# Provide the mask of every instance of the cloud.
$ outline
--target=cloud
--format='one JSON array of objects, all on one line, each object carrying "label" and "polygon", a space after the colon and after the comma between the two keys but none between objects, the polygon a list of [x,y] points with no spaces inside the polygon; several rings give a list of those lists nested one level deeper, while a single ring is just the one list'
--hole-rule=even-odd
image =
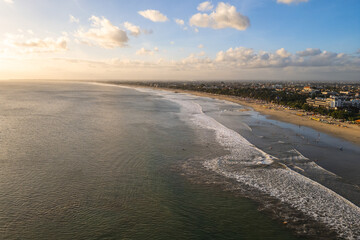
[{"label": "cloud", "polygon": [[203,13],[198,13],[194,15],[190,18],[190,25],[200,27],[206,28],[207,27],[215,29],[229,28],[233,28],[241,31],[246,29],[250,26],[250,22],[248,17],[244,16],[240,13],[236,11],[236,7],[230,5],[223,2],[219,2],[217,6],[215,11],[210,14]]},{"label": "cloud", "polygon": [[201,57],[206,55],[206,52],[204,51],[202,51],[197,55]]},{"label": "cloud", "polygon": [[188,29],[187,25],[186,27],[185,24],[184,20],[180,19],[175,19],[176,24],[182,27],[184,31],[185,30],[189,30]]},{"label": "cloud", "polygon": [[164,22],[168,21],[168,18],[163,14],[159,11],[158,10],[154,10],[148,9],[150,10],[139,11],[138,14],[139,14],[145,18],[146,18],[154,22]]},{"label": "cloud", "polygon": [[178,25],[183,26],[185,24],[184,21],[185,20],[179,19],[175,19],[175,21]]},{"label": "cloud", "polygon": [[176,63],[176,66],[181,67],[195,68],[200,69],[205,65],[212,66],[213,64],[213,60],[207,57],[202,57],[206,54],[199,53],[201,54],[197,54],[193,53],[187,57]]},{"label": "cloud", "polygon": [[139,49],[136,53],[136,55],[141,55],[146,56],[146,55],[150,56],[148,55],[152,56],[157,52],[159,51],[158,47],[155,47],[154,50],[151,50],[143,48]]},{"label": "cloud", "polygon": [[205,47],[204,46],[203,44],[199,44],[198,47],[199,48],[201,49]]},{"label": "cloud", "polygon": [[[63,61],[64,64],[55,64],[59,66],[65,66],[67,61],[73,70],[82,69],[81,73],[93,78],[97,76],[100,79],[104,79],[104,75],[109,78],[118,79],[120,75],[127,79],[132,76],[135,79],[171,79],[175,80],[184,79],[230,79],[234,80],[245,79],[297,79],[301,80],[322,79],[326,80],[342,78],[340,79],[358,80],[360,65],[360,56],[346,55],[348,54],[323,51],[318,55],[312,56],[300,57],[297,53],[293,54],[282,48],[276,51],[256,51],[252,49],[243,47],[238,47],[218,52],[215,58],[206,57],[203,52],[190,54],[188,57],[178,60],[172,60],[161,58],[157,60],[142,60],[120,59],[116,58],[112,59],[95,60],[91,59],[86,60],[57,58],[56,61]],[[151,56],[153,51],[145,49],[139,51]],[[74,78],[74,71],[69,71],[69,78]],[[84,78],[82,74],[79,78]]]},{"label": "cloud", "polygon": [[288,4],[288,5],[293,4],[297,4],[303,2],[307,2],[310,0],[277,0],[277,3]]},{"label": "cloud", "polygon": [[222,63],[230,66],[248,68],[264,68],[297,67],[313,67],[336,66],[353,66],[355,65],[360,66],[360,59],[343,53],[335,53],[326,51],[322,51],[317,54],[304,54],[304,52],[313,52],[308,49],[297,53],[298,54],[291,54],[283,48],[278,50],[274,53],[262,51],[257,52],[249,48],[239,47],[235,49],[231,48],[226,51],[221,51],[217,53],[215,61],[218,63]]},{"label": "cloud", "polygon": [[154,52],[150,50],[143,48],[139,49],[136,53],[136,55],[154,55]]},{"label": "cloud", "polygon": [[210,3],[212,2],[206,1],[204,2],[199,4],[197,8],[198,11],[207,12],[205,11],[210,11],[212,10],[214,6]]},{"label": "cloud", "polygon": [[286,58],[291,56],[291,53],[288,52],[283,48],[279,49],[276,51],[276,54],[283,58]]},{"label": "cloud", "polygon": [[67,46],[68,42],[68,38],[64,36],[56,38],[56,39],[48,37],[43,39],[39,38],[33,38],[27,39],[22,35],[18,35],[6,34],[6,38],[3,42],[6,46],[11,47],[15,52],[23,54],[28,53],[50,53],[63,52],[68,50]]},{"label": "cloud", "polygon": [[126,32],[118,27],[113,25],[109,20],[104,17],[100,18],[96,16],[92,16],[89,20],[91,21],[92,28],[86,31],[82,29],[78,30],[75,35],[81,39],[80,41],[89,45],[98,45],[104,48],[112,49],[118,47],[124,47],[129,40]]},{"label": "cloud", "polygon": [[4,2],[9,4],[13,4],[15,2],[12,0],[3,0]]},{"label": "cloud", "polygon": [[143,29],[142,32],[145,34],[150,35],[148,34],[153,34],[153,30],[150,29],[150,30]]},{"label": "cloud", "polygon": [[74,17],[73,15],[69,15],[69,19],[70,23],[78,23],[81,21],[79,19]]},{"label": "cloud", "polygon": [[[168,62],[160,60],[158,61],[147,61],[139,60],[123,59],[115,58],[99,60],[87,59],[60,58],[54,58],[51,60],[60,61],[61,61],[65,63],[69,63],[73,66],[75,65],[73,64],[88,65],[93,71],[95,67],[95,69],[100,70],[96,67],[101,67],[101,69],[107,69],[112,68],[112,70],[123,69],[129,70],[130,69],[137,71],[142,71],[146,68],[160,69],[164,67],[166,65],[170,65]],[[105,70],[105,72],[101,72],[101,75],[104,76],[104,74],[108,70]],[[159,65],[160,62],[163,65]]]},{"label": "cloud", "polygon": [[303,57],[309,56],[313,56],[321,54],[321,50],[317,48],[307,48],[306,50],[297,52],[297,55]]},{"label": "cloud", "polygon": [[139,26],[133,25],[133,24],[129,22],[125,22],[124,25],[125,28],[129,31],[130,31],[130,34],[134,36],[137,36],[141,34],[141,30]]}]

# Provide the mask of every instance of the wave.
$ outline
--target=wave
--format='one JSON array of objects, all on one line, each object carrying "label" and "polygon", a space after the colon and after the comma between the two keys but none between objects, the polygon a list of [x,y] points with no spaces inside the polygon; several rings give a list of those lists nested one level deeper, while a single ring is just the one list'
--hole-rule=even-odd
[{"label": "wave", "polygon": [[[192,126],[196,128],[208,129],[214,132],[216,137],[217,142],[227,150],[229,154],[216,158],[204,161],[203,166],[207,169],[215,172],[225,177],[233,179],[240,183],[250,187],[255,188],[266,194],[276,198],[282,202],[290,205],[307,216],[315,220],[324,224],[336,232],[340,237],[348,239],[360,239],[360,208],[335,192],[289,168],[278,159],[253,145],[238,133],[226,127],[204,113],[201,106],[195,102],[187,95],[187,99],[184,99],[185,94],[173,94],[169,92],[140,88],[132,88],[140,91],[160,95],[164,98],[178,104],[181,108],[181,112],[180,117]],[[299,159],[307,159],[301,153],[294,149]],[[321,169],[323,168],[312,162],[309,162],[311,166]]]},{"label": "wave", "polygon": [[[235,180],[249,186],[278,199],[282,202],[286,203],[310,217],[325,224],[338,233],[340,237],[351,239],[357,239],[360,235],[360,209],[348,200],[320,184],[302,175],[283,165],[279,165],[278,159],[266,153],[252,144],[238,133],[226,127],[212,118],[204,114],[200,105],[192,101],[184,101],[171,95],[165,95],[165,98],[174,102],[181,106],[182,118],[187,118],[186,120],[194,126],[215,131],[216,139],[230,154],[217,158],[205,161],[203,165],[208,169],[224,176]],[[300,158],[307,159],[300,153],[294,149]],[[321,167],[312,162],[313,167]],[[266,165],[271,167],[264,167]]]}]

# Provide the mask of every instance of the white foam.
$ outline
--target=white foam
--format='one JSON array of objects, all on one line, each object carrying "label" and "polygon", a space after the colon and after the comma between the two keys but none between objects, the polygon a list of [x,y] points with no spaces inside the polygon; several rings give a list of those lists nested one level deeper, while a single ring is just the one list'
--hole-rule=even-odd
[{"label": "white foam", "polygon": [[[360,239],[360,208],[338,194],[318,183],[298,173],[283,165],[283,168],[279,167],[272,167],[264,168],[255,166],[272,164],[278,159],[257,148],[238,133],[226,127],[212,118],[203,113],[201,106],[189,98],[189,95],[179,94],[174,94],[167,92],[141,88],[135,88],[136,90],[160,95],[167,99],[180,105],[181,107],[181,117],[192,126],[197,128],[208,129],[214,131],[217,141],[226,149],[231,153],[221,157],[205,161],[204,166],[208,169],[229,178],[235,179],[241,183],[257,189],[286,203],[310,217],[325,224],[338,233],[340,237],[348,239]],[[302,154],[295,150],[298,154],[299,158],[306,159]],[[234,171],[233,165],[237,166]]]},{"label": "white foam", "polygon": [[[349,239],[356,239],[360,233],[360,209],[355,205],[346,199],[320,184],[288,168],[261,168],[248,167],[265,164],[269,165],[276,161],[276,158],[257,148],[238,133],[226,127],[202,112],[201,106],[195,102],[184,100],[177,96],[165,95],[165,98],[177,103],[181,106],[183,112],[182,117],[196,127],[213,130],[216,136],[217,141],[230,152],[230,154],[204,162],[204,166],[209,169],[230,178],[233,178],[246,185],[256,188],[265,193],[277,198],[281,201],[290,205],[307,215],[329,226],[334,230],[342,237]],[[295,149],[294,150],[299,156],[299,158],[308,159]],[[234,171],[232,167],[235,163],[238,167]],[[320,167],[314,163],[316,167]]]},{"label": "white foam", "polygon": [[[312,161],[308,161],[306,164],[307,166],[313,168],[311,169],[316,169],[320,171],[324,174],[332,175],[333,177],[340,178],[337,175],[323,168],[314,162]],[[284,158],[281,160],[310,160],[302,154],[296,149],[293,149],[289,151],[288,152],[296,154],[297,155],[288,158]],[[303,171],[305,171],[304,170],[297,166],[294,166],[294,167],[299,169]]]}]

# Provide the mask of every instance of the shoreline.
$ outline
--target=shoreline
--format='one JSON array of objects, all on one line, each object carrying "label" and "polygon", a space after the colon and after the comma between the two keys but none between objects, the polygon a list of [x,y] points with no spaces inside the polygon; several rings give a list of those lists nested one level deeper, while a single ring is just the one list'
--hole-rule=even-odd
[{"label": "shoreline", "polygon": [[244,100],[239,97],[224,95],[213,94],[209,93],[186,90],[177,89],[161,88],[156,88],[144,86],[139,86],[127,85],[133,87],[138,87],[151,88],[159,90],[169,91],[177,93],[185,93],[197,96],[203,97],[207,97],[220,100],[224,100],[239,104],[244,106],[249,107],[265,116],[270,119],[275,120],[281,121],[287,123],[308,127],[320,132],[349,141],[358,146],[360,146],[360,125],[344,123],[329,124],[314,120],[310,119],[311,115],[307,115],[299,116],[302,112],[298,110],[294,110],[286,109],[279,105],[275,105],[267,103],[261,103],[256,100]]},{"label": "shoreline", "polygon": [[[306,232],[304,236],[311,237],[324,234],[325,238],[329,237],[330,239],[342,236],[348,234],[346,228],[343,232],[333,226],[333,224],[328,225],[329,221],[332,222],[326,216],[319,219],[313,219],[304,209],[300,207],[304,201],[300,201],[298,205],[293,205],[289,198],[283,197],[286,195],[280,195],[272,199],[270,197],[268,201],[272,203],[270,208],[279,210],[276,211],[281,213],[280,214],[273,212],[273,216],[281,221],[289,227],[287,228],[294,230],[295,234],[300,236]],[[229,184],[234,180],[243,184],[242,189],[248,189],[249,193],[245,190],[240,190],[240,195],[244,196],[257,202],[261,205],[263,204],[262,209],[266,211],[270,206],[262,201],[264,193],[267,197],[267,194],[272,191],[267,188],[257,188],[256,185],[247,184],[238,180],[237,175],[243,173],[237,171],[233,172],[231,167],[229,168],[222,168],[218,169],[216,164],[212,165],[213,161],[209,161],[208,165],[197,165],[201,169],[204,167],[214,173],[216,178],[217,176],[229,178],[229,182],[228,189],[233,185]],[[325,198],[325,196],[338,196],[336,192],[316,181],[310,179],[308,182],[308,177],[296,172],[286,172],[280,168],[277,170],[275,166],[274,170],[267,174],[283,174],[285,180],[289,177],[289,182],[293,183],[294,182],[301,185],[302,181],[309,183],[305,186],[310,186],[307,192],[315,194],[319,191],[320,199],[328,201],[329,203],[329,198]],[[207,97],[234,102],[250,107],[249,104],[242,104],[241,99],[237,99],[233,97],[210,94],[191,91],[181,91],[176,89],[154,88],[147,87],[148,89],[163,90],[167,92],[171,92],[191,94],[196,96]],[[260,171],[252,170],[253,175],[257,172],[258,180],[264,183],[269,182],[273,182],[268,186],[277,186],[279,183],[275,177],[265,178],[261,172],[261,168]],[[351,202],[341,195],[340,199],[351,206],[356,205]],[[317,199],[317,197],[309,197],[306,202],[312,201],[316,203],[318,202],[312,199]],[[239,152],[239,146],[237,145],[232,148]],[[141,88],[141,86],[136,87],[127,85],[125,87],[136,88]],[[251,193],[260,191],[259,196]],[[234,185],[233,187],[239,190],[239,185]],[[317,213],[316,209],[322,209],[321,207],[313,209],[317,215]],[[252,103],[260,107],[263,105],[254,103]],[[191,171],[191,165],[190,163],[186,166],[190,167],[190,173]],[[322,188],[318,189],[318,185],[322,185]],[[309,223],[304,226],[303,221]],[[296,196],[296,194],[290,194],[290,196]],[[297,175],[303,176],[298,179]],[[332,216],[331,211],[328,216]],[[283,184],[287,186],[288,182]],[[197,174],[200,170],[196,170]],[[282,187],[279,189],[287,189]],[[326,204],[326,206],[330,206],[330,204]],[[245,108],[244,111],[249,110]],[[198,167],[192,166],[196,169]],[[205,173],[206,176],[210,175]],[[250,174],[249,176],[255,177]],[[321,194],[325,192],[327,194]],[[335,210],[336,208],[330,208]],[[313,121],[309,119],[308,121]],[[241,152],[241,145],[240,150]]]}]

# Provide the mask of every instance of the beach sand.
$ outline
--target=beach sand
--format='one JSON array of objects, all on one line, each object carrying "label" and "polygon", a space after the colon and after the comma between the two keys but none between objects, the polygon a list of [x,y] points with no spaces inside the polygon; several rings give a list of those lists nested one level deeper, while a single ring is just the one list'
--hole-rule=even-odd
[{"label": "beach sand", "polygon": [[356,144],[360,146],[360,125],[356,124],[340,123],[330,124],[310,119],[311,116],[303,115],[305,116],[298,116],[302,114],[299,110],[292,110],[271,104],[261,103],[260,101],[252,100],[245,100],[239,97],[223,95],[213,94],[209,93],[185,90],[162,88],[155,88],[158,89],[181,93],[186,93],[198,96],[204,97],[208,97],[217,99],[230,101],[245,106],[249,107],[271,119],[277,120],[293,124],[298,125],[309,127],[321,132],[337,137],[338,137]]}]

